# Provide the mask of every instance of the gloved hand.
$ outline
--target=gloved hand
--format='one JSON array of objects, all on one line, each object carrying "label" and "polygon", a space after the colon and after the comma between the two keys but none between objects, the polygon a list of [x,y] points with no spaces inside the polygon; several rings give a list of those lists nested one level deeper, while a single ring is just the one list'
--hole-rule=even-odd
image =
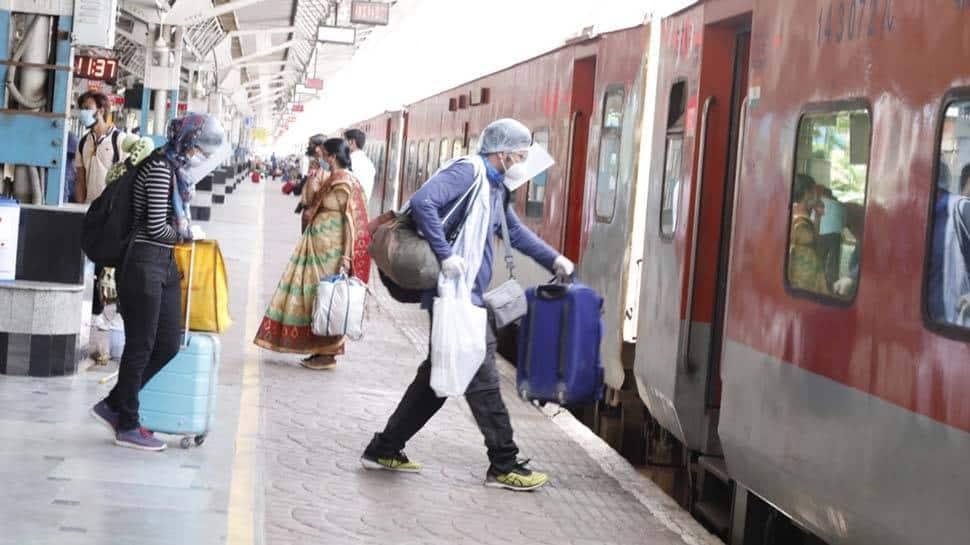
[{"label": "gloved hand", "polygon": [[448,278],[456,278],[464,274],[465,268],[465,264],[464,260],[461,256],[454,255],[444,260],[441,264],[441,272]]},{"label": "gloved hand", "polygon": [[204,231],[200,226],[196,224],[192,224],[190,227],[190,233],[192,237],[192,240],[198,241],[206,239],[206,235]]},{"label": "gloved hand", "polygon": [[557,276],[564,279],[571,277],[575,269],[573,262],[561,254],[555,260],[553,264],[553,268]]},{"label": "gloved hand", "polygon": [[970,313],[970,293],[962,295],[957,303],[957,310],[960,314],[965,312]]},{"label": "gloved hand", "polygon": [[833,290],[836,294],[840,296],[845,297],[849,296],[854,288],[855,284],[854,279],[848,277],[844,277],[835,282],[833,286]]},{"label": "gloved hand", "polygon": [[105,304],[109,304],[117,300],[117,290],[115,276],[115,269],[106,267],[103,270],[99,280],[99,284],[101,300]]}]

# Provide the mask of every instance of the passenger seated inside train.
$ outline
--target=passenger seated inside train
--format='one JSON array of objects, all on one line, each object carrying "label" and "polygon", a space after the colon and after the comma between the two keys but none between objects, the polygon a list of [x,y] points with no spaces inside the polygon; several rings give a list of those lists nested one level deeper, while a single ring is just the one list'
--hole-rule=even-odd
[{"label": "passenger seated inside train", "polygon": [[[930,318],[940,324],[970,328],[970,198],[954,191],[959,185],[952,182],[949,167],[942,161],[939,166],[940,172],[937,182],[937,192],[934,204],[931,250],[930,254],[927,293],[927,304]],[[961,180],[965,191],[967,180]]]},{"label": "passenger seated inside train", "polygon": [[803,174],[796,174],[793,192],[793,201],[788,268],[788,281],[793,288],[806,290],[821,294],[830,294],[818,252],[818,225],[816,221],[824,217],[825,212],[824,205],[816,196],[816,181],[810,176]]}]

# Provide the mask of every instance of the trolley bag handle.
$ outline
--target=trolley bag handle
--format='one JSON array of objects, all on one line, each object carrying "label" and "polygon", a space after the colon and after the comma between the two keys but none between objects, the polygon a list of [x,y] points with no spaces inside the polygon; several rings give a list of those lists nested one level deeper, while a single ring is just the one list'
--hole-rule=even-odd
[{"label": "trolley bag handle", "polygon": [[190,260],[186,293],[186,303],[185,322],[182,348],[188,347],[189,343],[189,336],[192,294],[192,288],[194,273],[194,266],[196,250],[196,242],[194,239],[191,245],[190,256]]}]

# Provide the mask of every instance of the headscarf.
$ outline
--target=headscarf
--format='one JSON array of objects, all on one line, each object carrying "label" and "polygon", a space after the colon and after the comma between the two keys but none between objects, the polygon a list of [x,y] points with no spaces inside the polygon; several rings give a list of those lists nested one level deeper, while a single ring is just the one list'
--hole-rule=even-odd
[{"label": "headscarf", "polygon": [[181,117],[172,119],[169,124],[167,134],[168,139],[162,148],[162,152],[172,167],[175,174],[172,195],[172,203],[176,214],[174,226],[182,238],[190,239],[190,218],[189,205],[195,193],[195,186],[187,181],[184,172],[188,159],[187,154],[189,150],[198,146],[198,140],[206,121],[206,116],[194,113],[189,113]]}]

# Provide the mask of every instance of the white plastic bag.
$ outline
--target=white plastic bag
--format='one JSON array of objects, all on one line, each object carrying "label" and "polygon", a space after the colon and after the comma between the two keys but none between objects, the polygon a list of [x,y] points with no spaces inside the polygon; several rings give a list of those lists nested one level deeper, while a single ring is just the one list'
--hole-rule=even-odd
[{"label": "white plastic bag", "polygon": [[367,287],[357,278],[344,275],[335,275],[321,280],[318,286],[313,309],[313,318],[311,326],[314,335],[323,336],[333,336],[344,335],[353,340],[359,340],[363,335],[364,310]]},{"label": "white plastic bag", "polygon": [[439,282],[439,296],[435,298],[433,306],[433,319],[431,335],[431,363],[430,386],[439,397],[462,396],[483,362],[486,352],[486,310],[472,304],[470,291],[464,278]]}]

